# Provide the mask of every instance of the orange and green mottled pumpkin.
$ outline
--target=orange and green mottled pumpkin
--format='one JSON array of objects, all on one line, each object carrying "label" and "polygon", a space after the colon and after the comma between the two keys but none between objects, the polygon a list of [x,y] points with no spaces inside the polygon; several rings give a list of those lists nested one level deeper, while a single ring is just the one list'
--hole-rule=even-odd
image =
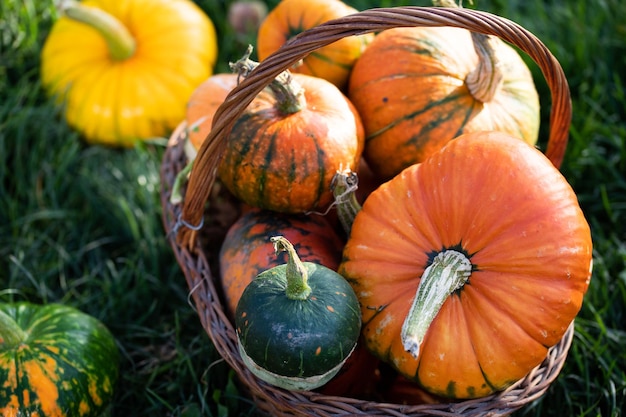
[{"label": "orange and green mottled pumpkin", "polygon": [[497,38],[472,33],[464,29],[448,27],[412,27],[388,29],[378,34],[356,63],[351,74],[348,96],[361,115],[366,134],[365,158],[374,172],[387,180],[407,167],[423,160],[460,134],[484,130],[505,132],[533,145],[537,141],[539,126],[539,101],[531,73],[519,54],[514,49]]},{"label": "orange and green mottled pumpkin", "polygon": [[84,417],[99,416],[109,407],[118,375],[119,354],[113,337],[106,327],[95,318],[71,307],[57,304],[39,305],[23,303],[0,303],[0,415],[4,417],[30,416],[49,417]]},{"label": "orange and green mottled pumpkin", "polygon": [[[338,88],[324,79],[307,75],[284,72],[269,84],[269,88],[257,95],[233,126],[218,168],[219,178],[232,194],[250,206],[285,213],[323,212],[332,201],[331,182],[337,170],[357,167],[363,150],[364,133],[360,118],[354,106]],[[245,72],[257,65],[245,56],[233,67]]]},{"label": "orange and green mottled pumpkin", "polygon": [[573,190],[562,175],[540,151],[518,139],[500,132],[478,132],[460,136],[421,163],[412,165],[371,193],[354,219],[339,271],[353,286],[361,304],[364,342],[374,354],[392,365],[400,374],[436,395],[461,399],[481,397],[506,388],[523,377],[544,360],[550,348],[559,342],[579,311],[591,277],[592,245],[590,229]]}]

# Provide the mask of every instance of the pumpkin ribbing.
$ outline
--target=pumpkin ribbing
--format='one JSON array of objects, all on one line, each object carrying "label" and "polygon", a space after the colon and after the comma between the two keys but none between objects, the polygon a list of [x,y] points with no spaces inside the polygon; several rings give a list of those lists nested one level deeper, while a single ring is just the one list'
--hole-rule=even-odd
[{"label": "pumpkin ribbing", "polygon": [[[373,353],[388,362],[402,374],[437,395],[456,398],[476,398],[503,389],[524,376],[544,359],[548,349],[560,340],[579,310],[591,276],[592,250],[590,231],[571,187],[549,160],[533,147],[500,132],[483,132],[461,136],[421,163],[408,168],[370,194],[355,219],[339,270],[353,285],[362,305],[364,341]],[[406,350],[401,334],[422,276],[437,254],[452,249],[471,260],[471,277],[463,286],[449,295],[426,332],[417,359]]]},{"label": "pumpkin ribbing", "polygon": [[[309,0],[305,2],[298,0],[281,0],[270,12],[259,27],[257,38],[257,44],[259,59],[263,60],[278,49],[290,39],[304,31],[327,21],[357,12],[356,9],[339,0]],[[343,90],[347,84],[350,72],[354,64],[374,36],[370,33],[361,35],[345,37],[312,52],[300,62],[291,68],[291,72],[309,75],[327,80]]]},{"label": "pumpkin ribbing", "polygon": [[[350,101],[332,84],[320,78],[285,72],[274,80],[270,89],[259,94],[235,123],[218,169],[220,179],[235,196],[250,206],[286,213],[321,211],[330,203],[332,196],[329,188],[334,172],[343,167],[357,167],[363,149],[363,130],[360,118]],[[244,62],[237,67],[247,68],[248,64]]]},{"label": "pumpkin ribbing", "polygon": [[[351,74],[348,96],[361,114],[366,133],[366,145],[364,156],[372,170],[382,178],[389,179],[406,167],[423,160],[460,134],[483,130],[503,131],[532,144],[537,141],[539,126],[539,102],[530,71],[515,50],[498,39],[473,36],[476,40],[487,41],[485,46],[494,48],[492,53],[485,53],[473,42],[471,33],[459,28],[441,27],[414,27],[385,30],[376,36],[355,65]],[[504,78],[498,82],[498,73]],[[498,63],[492,61],[497,57]]]},{"label": "pumpkin ribbing", "polygon": [[[68,15],[61,15],[50,30],[41,52],[41,80],[46,92],[63,110],[67,123],[89,142],[109,145],[131,147],[139,141],[168,135],[184,119],[185,105],[194,89],[211,75],[217,56],[217,40],[214,25],[205,13],[190,0],[87,0],[79,4],[80,9],[68,8]],[[68,16],[82,13],[85,8],[89,13],[85,20],[96,14],[100,30]]]}]

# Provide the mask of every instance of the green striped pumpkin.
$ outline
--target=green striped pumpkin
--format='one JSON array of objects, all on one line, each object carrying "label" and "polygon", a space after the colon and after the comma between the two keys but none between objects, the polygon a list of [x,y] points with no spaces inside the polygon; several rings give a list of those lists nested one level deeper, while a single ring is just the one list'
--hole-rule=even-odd
[{"label": "green striped pumpkin", "polygon": [[354,107],[338,88],[324,79],[300,74],[291,74],[291,76],[280,76],[270,85],[270,89],[259,94],[237,121],[228,140],[218,173],[222,181],[235,196],[250,206],[286,213],[299,213],[311,211],[322,211],[332,200],[330,184],[337,169],[357,168],[363,148],[364,133],[360,118]]},{"label": "green striped pumpkin", "polygon": [[109,407],[118,375],[118,350],[112,335],[100,321],[72,307],[56,304],[39,305],[23,302],[19,303],[0,303],[0,416],[7,417],[27,416],[50,417],[86,417],[103,415]]}]

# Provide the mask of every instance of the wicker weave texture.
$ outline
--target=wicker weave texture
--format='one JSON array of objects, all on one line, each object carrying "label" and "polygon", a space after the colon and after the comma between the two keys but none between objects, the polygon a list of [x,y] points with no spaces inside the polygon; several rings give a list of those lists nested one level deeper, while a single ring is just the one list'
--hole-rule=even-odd
[{"label": "wicker weave texture", "polygon": [[[271,386],[259,380],[245,367],[238,353],[236,333],[221,304],[217,271],[213,268],[220,241],[207,242],[216,237],[206,229],[220,227],[211,224],[210,204],[206,205],[214,192],[217,166],[232,126],[251,101],[276,76],[316,49],[345,37],[397,27],[422,26],[452,26],[498,37],[520,48],[538,64],[551,91],[550,133],[545,153],[556,166],[560,166],[566,146],[571,116],[571,105],[568,85],[560,64],[540,40],[521,26],[504,18],[484,12],[459,8],[419,7],[399,7],[368,10],[328,22],[300,34],[264,61],[230,93],[215,115],[212,130],[199,151],[187,186],[183,204],[171,204],[170,199],[174,180],[188,162],[184,151],[185,129],[184,123],[173,133],[161,167],[161,195],[165,232],[185,277],[202,325],[220,354],[235,371],[260,409],[273,416],[447,416],[506,416],[542,396],[561,371],[574,334],[573,323],[560,342],[550,350],[545,360],[524,378],[502,392],[483,398],[452,403],[414,406],[373,402],[350,398],[327,396],[314,392],[292,392]],[[204,225],[196,231],[194,225]]]}]

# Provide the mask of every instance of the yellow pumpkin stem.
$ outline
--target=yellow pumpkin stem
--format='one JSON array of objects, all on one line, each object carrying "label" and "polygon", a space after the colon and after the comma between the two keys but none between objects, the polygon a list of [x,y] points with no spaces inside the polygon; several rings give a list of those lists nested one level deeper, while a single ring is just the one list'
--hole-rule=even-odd
[{"label": "yellow pumpkin stem", "polygon": [[[465,83],[469,90],[471,95],[477,100],[483,103],[491,101],[502,84],[504,76],[500,67],[499,61],[494,51],[496,43],[501,41],[497,38],[482,34],[471,32],[472,40],[475,50],[478,56],[478,65],[466,76]],[[460,3],[457,5],[454,0],[433,0],[433,4],[438,7],[444,7],[459,8],[463,6]]]},{"label": "yellow pumpkin stem", "polygon": [[358,189],[358,178],[357,173],[347,168],[347,170],[337,171],[332,180],[330,186],[333,193],[334,199],[333,205],[336,206],[338,218],[347,236],[349,236],[351,231],[352,225],[357,213],[361,210],[361,206],[356,197],[355,191]]},{"label": "yellow pumpkin stem", "polygon": [[17,347],[21,344],[24,343],[27,337],[27,333],[16,323],[14,319],[4,312],[0,310],[0,350],[3,350]]},{"label": "yellow pumpkin stem", "polygon": [[416,359],[419,355],[422,342],[432,322],[449,296],[455,291],[461,288],[468,280],[472,271],[472,265],[467,256],[458,251],[449,249],[439,253],[434,258],[430,266],[426,268],[422,276],[414,299],[408,314],[402,326],[401,337],[404,348]]},{"label": "yellow pumpkin stem", "polygon": [[[277,101],[279,109],[283,114],[291,114],[299,112],[306,107],[306,100],[304,94],[304,90],[296,80],[295,80],[287,69],[277,76],[268,86]],[[243,57],[234,63],[230,63],[231,70],[240,76],[245,78],[259,63],[250,59],[253,47],[249,45],[247,50]]]},{"label": "yellow pumpkin stem", "polygon": [[95,7],[87,6],[73,0],[62,0],[59,5],[59,10],[67,17],[75,21],[83,23],[97,30],[107,43],[111,60],[120,61],[130,58],[134,54],[136,47],[136,43],[134,38],[126,26],[115,17],[101,9]]},{"label": "yellow pumpkin stem", "polygon": [[288,254],[288,262],[286,268],[286,273],[287,283],[286,294],[289,299],[298,300],[303,300],[307,299],[311,292],[311,288],[308,284],[308,272],[306,267],[298,256],[296,251],[292,244],[283,236],[276,236],[269,238],[274,245],[276,255],[285,250]]}]

